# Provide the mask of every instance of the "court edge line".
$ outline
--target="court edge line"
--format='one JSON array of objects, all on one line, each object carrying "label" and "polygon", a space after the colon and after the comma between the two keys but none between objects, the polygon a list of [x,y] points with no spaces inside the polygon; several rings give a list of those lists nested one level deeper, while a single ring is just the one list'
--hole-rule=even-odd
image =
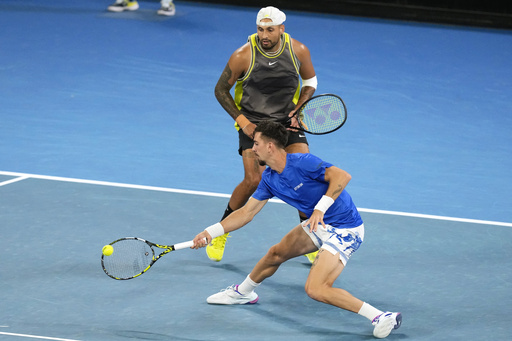
[{"label": "court edge line", "polygon": [[[5,171],[0,171],[0,175],[13,176],[25,179],[30,178],[57,181],[78,183],[117,187],[136,189],[148,190],[166,192],[217,197],[229,198],[231,195],[218,193],[199,191],[176,189],[161,187],[130,184],[93,180],[88,180],[82,179],[40,175]],[[389,215],[405,216],[409,217],[449,221],[470,223],[501,226],[512,227],[512,223],[461,218],[433,215],[392,211],[361,208],[357,208],[360,212],[384,214]],[[278,199],[269,199],[270,202],[281,203],[285,203]]]},{"label": "court edge line", "polygon": [[81,341],[79,340],[67,339],[61,338],[57,338],[41,336],[25,334],[11,333],[4,332],[0,332],[0,335],[6,335],[23,337],[30,338],[34,338],[50,340],[59,341]]},{"label": "court edge line", "polygon": [[9,184],[24,180],[29,178],[29,176],[21,176],[19,177],[2,182],[0,182],[0,186],[8,185]]}]

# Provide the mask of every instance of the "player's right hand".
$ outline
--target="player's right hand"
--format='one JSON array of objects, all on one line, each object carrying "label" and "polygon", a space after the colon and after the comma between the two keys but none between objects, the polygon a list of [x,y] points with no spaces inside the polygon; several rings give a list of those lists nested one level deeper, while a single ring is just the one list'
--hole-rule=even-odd
[{"label": "player's right hand", "polygon": [[197,249],[202,248],[207,246],[208,244],[212,239],[211,235],[206,231],[203,231],[197,235],[193,240],[194,244],[191,248],[193,249]]}]

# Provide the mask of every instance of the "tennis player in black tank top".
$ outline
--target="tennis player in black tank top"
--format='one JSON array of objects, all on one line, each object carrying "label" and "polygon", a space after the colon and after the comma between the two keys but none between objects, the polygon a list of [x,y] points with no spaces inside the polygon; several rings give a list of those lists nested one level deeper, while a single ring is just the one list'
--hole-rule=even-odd
[{"label": "tennis player in black tank top", "polygon": [[[215,87],[215,96],[226,112],[234,119],[239,138],[239,153],[242,157],[245,177],[233,191],[222,219],[245,204],[258,186],[264,167],[259,165],[252,150],[254,133],[257,123],[264,119],[270,118],[277,121],[285,121],[287,117],[292,115],[299,106],[314,95],[317,85],[316,76],[309,50],[306,46],[285,33],[285,25],[286,15],[277,8],[270,6],[261,9],[256,17],[257,33],[250,36],[247,42],[232,54]],[[297,131],[291,131],[286,148],[287,153],[309,153],[308,141],[304,134]],[[222,259],[228,235],[226,234],[213,240],[206,250],[208,257],[216,262]],[[307,255],[308,259],[313,262],[316,253]],[[299,211],[300,220],[309,218]],[[234,98],[229,91],[235,86]],[[294,118],[291,125],[297,124]]]}]

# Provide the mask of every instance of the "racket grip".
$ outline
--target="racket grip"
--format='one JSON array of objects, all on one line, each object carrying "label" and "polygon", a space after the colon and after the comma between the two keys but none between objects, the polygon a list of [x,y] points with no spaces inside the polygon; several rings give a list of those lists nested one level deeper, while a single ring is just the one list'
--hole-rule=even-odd
[{"label": "racket grip", "polygon": [[[192,247],[194,244],[195,243],[191,240],[189,241],[188,241],[180,243],[174,245],[174,250],[179,250]],[[206,242],[206,238],[204,238],[205,243]]]}]

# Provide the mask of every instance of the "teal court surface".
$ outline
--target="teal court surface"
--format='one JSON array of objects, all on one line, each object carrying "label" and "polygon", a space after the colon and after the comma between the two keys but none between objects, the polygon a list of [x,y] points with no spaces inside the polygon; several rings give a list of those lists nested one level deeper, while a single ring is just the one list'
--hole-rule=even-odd
[{"label": "teal court surface", "polygon": [[[234,123],[216,101],[212,90],[231,53],[255,31],[254,19],[258,9],[176,1],[177,15],[169,19],[156,16],[157,1],[141,1],[137,12],[111,14],[106,11],[109,2],[94,0],[83,2],[57,0],[48,2],[4,0],[0,2],[0,121],[0,340],[351,340],[372,340],[372,326],[365,318],[309,299],[303,288],[310,266],[305,256],[290,260],[257,289],[261,300],[253,306],[214,306],[206,304],[206,297],[230,285],[241,282],[266,250],[298,223],[297,211],[280,202],[271,201],[249,225],[231,235],[222,262],[210,262],[203,250],[181,250],[163,257],[144,276],[128,281],[114,281],[105,275],[100,266],[101,246],[121,237],[134,236],[165,244],[187,241],[220,218],[232,191],[243,175]],[[360,209],[366,228],[365,240],[335,284],[382,310],[402,311],[403,326],[389,336],[390,340],[507,340],[511,335],[512,266],[512,133],[512,35],[510,31],[409,23],[287,11],[286,31],[309,47],[320,84],[317,93],[337,93],[348,106],[348,121],[337,133],[308,137],[312,153],[348,171],[353,177],[347,189]]]}]

